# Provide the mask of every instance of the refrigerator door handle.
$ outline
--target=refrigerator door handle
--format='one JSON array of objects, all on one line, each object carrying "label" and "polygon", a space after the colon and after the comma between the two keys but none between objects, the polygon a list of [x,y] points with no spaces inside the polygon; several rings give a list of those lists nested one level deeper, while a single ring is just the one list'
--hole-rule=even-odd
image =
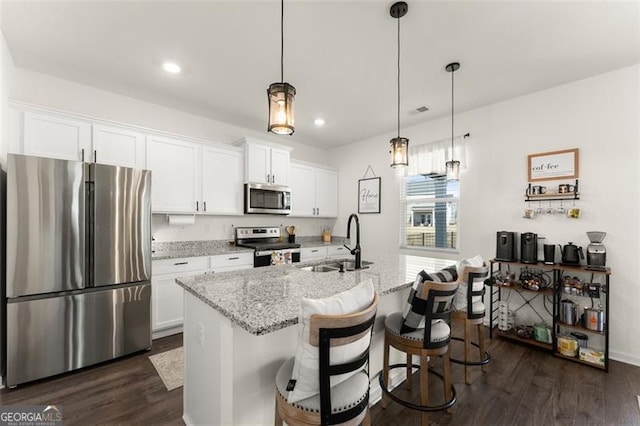
[{"label": "refrigerator door handle", "polygon": [[86,181],[85,184],[86,197],[85,210],[86,208],[85,220],[86,224],[85,228],[87,243],[85,247],[86,251],[85,275],[86,279],[86,287],[94,287],[95,280],[94,271],[94,261],[95,219],[95,183],[92,181]]}]

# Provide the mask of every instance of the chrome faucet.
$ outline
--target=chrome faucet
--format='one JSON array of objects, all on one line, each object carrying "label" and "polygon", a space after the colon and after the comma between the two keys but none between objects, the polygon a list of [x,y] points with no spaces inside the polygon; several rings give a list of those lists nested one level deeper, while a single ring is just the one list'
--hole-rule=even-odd
[{"label": "chrome faucet", "polygon": [[347,233],[346,237],[350,240],[350,232],[352,219],[355,219],[356,227],[356,245],[353,250],[345,244],[344,247],[348,249],[352,255],[355,255],[355,269],[361,269],[362,267],[361,251],[360,240],[360,229],[359,220],[358,216],[354,213],[349,216],[348,220],[347,229]]}]

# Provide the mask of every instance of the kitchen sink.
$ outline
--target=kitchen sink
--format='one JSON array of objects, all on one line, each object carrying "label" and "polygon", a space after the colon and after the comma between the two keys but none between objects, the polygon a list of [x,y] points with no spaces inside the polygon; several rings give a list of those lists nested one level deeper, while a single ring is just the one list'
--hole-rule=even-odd
[{"label": "kitchen sink", "polygon": [[[351,260],[345,260],[343,261],[327,261],[327,262],[312,266],[308,266],[300,268],[300,269],[308,271],[317,272],[326,272],[339,271],[341,266],[344,271],[355,271],[355,261]],[[373,264],[373,262],[367,261],[362,261],[362,269],[369,268],[369,265]]]},{"label": "kitchen sink", "polygon": [[300,269],[308,271],[317,272],[327,272],[338,271],[340,267],[326,264],[319,264],[321,265],[309,266],[300,268]]}]

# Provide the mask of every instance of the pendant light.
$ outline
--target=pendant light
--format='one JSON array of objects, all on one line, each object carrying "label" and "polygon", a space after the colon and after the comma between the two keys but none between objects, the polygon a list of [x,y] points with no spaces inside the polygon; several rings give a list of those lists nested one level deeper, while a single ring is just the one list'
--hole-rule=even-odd
[{"label": "pendant light", "polygon": [[281,53],[280,57],[281,67],[281,77],[280,82],[272,83],[267,90],[269,109],[269,116],[268,131],[278,134],[287,135],[291,135],[295,132],[294,125],[294,102],[296,91],[294,86],[284,81],[283,65],[284,59],[283,53],[284,49],[284,32],[283,28],[284,14],[284,0],[281,0]]},{"label": "pendant light", "polygon": [[408,10],[408,6],[406,2],[395,2],[390,9],[390,15],[397,20],[398,24],[397,49],[398,54],[397,59],[397,137],[390,140],[391,150],[391,167],[406,166],[408,165],[408,148],[409,140],[408,138],[400,137],[400,18],[406,15]]},{"label": "pendant light", "polygon": [[454,74],[460,67],[460,63],[454,62],[446,65],[445,70],[451,74],[451,160],[446,162],[446,179],[449,181],[459,181],[460,162],[455,160],[454,159]]}]

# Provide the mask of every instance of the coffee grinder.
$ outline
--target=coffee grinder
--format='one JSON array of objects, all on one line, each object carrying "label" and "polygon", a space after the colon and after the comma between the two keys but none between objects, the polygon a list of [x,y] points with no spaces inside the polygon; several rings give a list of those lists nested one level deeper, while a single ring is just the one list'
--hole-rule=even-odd
[{"label": "coffee grinder", "polygon": [[606,232],[595,231],[587,232],[590,243],[587,248],[587,269],[602,271],[606,270],[606,250],[602,242],[606,236]]}]

